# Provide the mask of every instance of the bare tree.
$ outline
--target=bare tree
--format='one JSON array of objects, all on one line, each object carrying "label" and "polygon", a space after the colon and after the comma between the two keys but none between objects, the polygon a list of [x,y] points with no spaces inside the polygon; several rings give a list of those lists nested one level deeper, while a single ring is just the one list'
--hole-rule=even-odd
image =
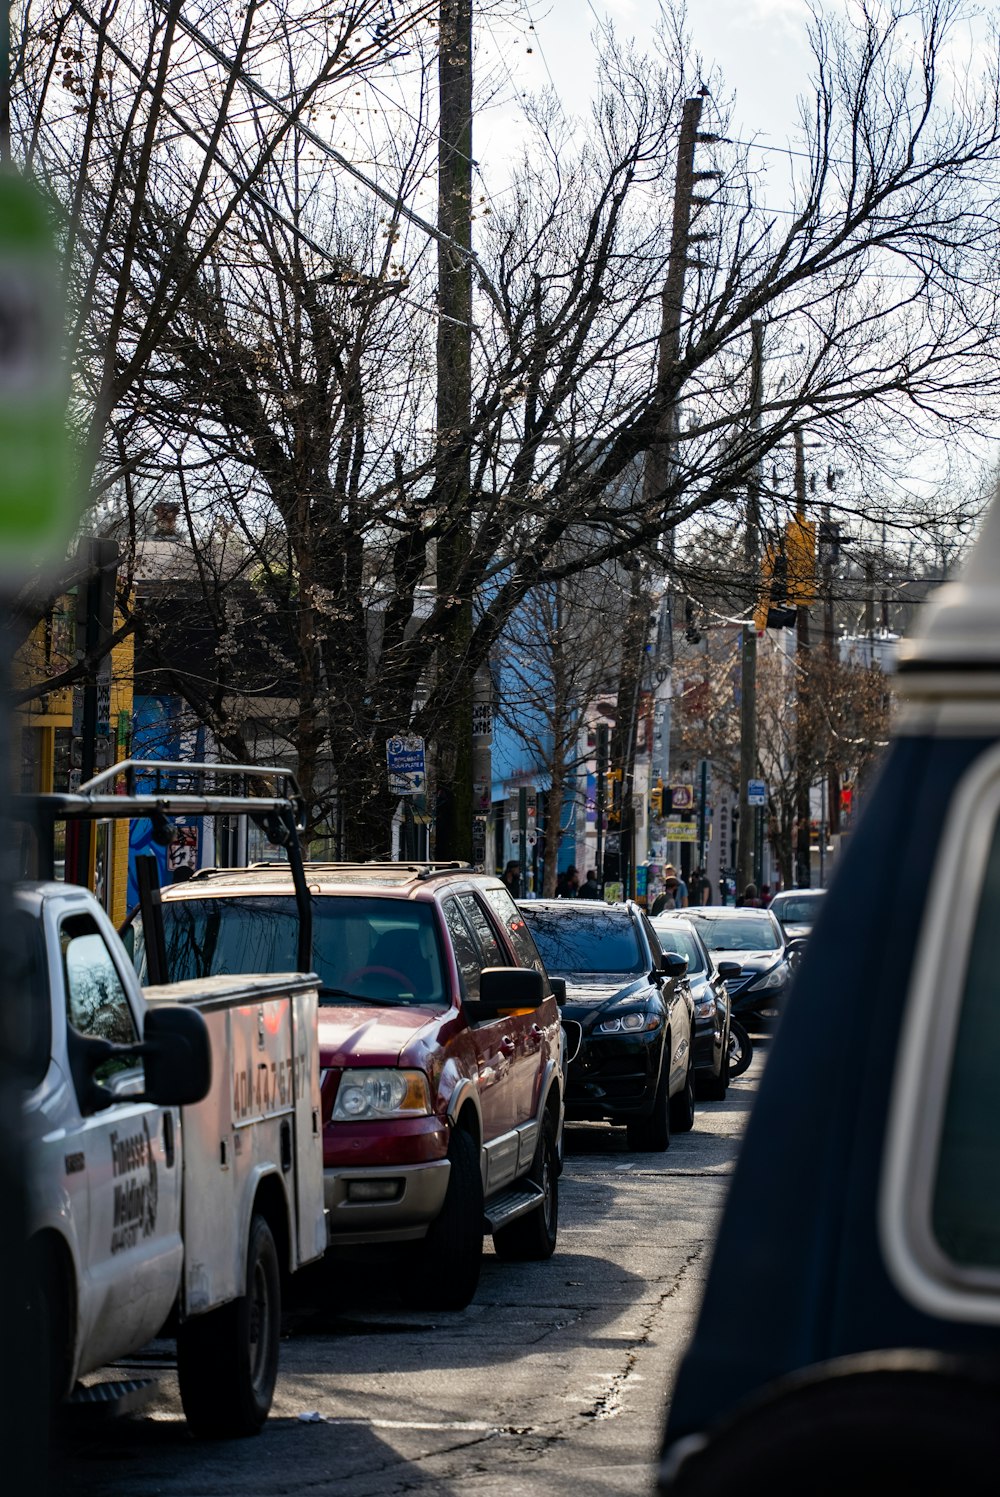
[{"label": "bare tree", "polygon": [[[989,426],[998,380],[997,149],[1000,139],[996,68],[979,79],[955,71],[963,10],[957,0],[866,0],[847,17],[812,14],[813,70],[798,156],[789,156],[788,210],[761,203],[753,148],[730,140],[724,111],[716,108],[702,164],[719,178],[694,211],[700,262],[689,282],[676,364],[654,377],[680,105],[702,78],[668,9],[656,58],[643,58],[604,35],[601,94],[588,125],[568,123],[551,100],[533,106],[534,140],[506,195],[482,204],[474,302],[474,413],[467,436],[471,497],[443,482],[432,414],[433,268],[407,205],[418,196],[430,137],[418,80],[413,130],[394,143],[386,223],[355,213],[338,249],[339,172],[301,128],[328,88],[354,81],[389,49],[360,39],[380,8],[357,2],[336,23],[317,13],[309,47],[299,48],[290,10],[228,38],[205,96],[215,111],[176,123],[168,63],[185,24],[179,4],[146,17],[149,88],[125,90],[104,71],[118,14],[109,10],[85,28],[76,9],[23,61],[22,152],[73,212],[67,256],[82,308],[71,342],[81,372],[79,413],[102,494],[170,479],[153,471],[165,451],[215,493],[233,496],[263,607],[285,608],[296,719],[288,731],[306,765],[327,757],[351,799],[354,851],[385,846],[390,805],[380,761],[383,737],[409,726],[434,740],[463,681],[486,665],[528,597],[587,568],[655,553],[664,533],[734,507],[751,474],[803,424],[860,470],[899,471],[919,442]],[[59,149],[47,109],[68,26],[81,59],[79,127]],[[760,427],[747,426],[751,322],[767,323],[768,364]],[[639,483],[637,461],[670,430],[676,437],[662,486]],[[281,80],[282,107],[246,87],[253,50],[258,70]],[[239,746],[223,691],[211,711],[222,742]],[[893,519],[920,527],[930,507],[916,502]],[[878,522],[869,497],[857,498],[858,518]],[[472,602],[472,631],[456,626]],[[393,43],[422,9],[412,5]],[[446,587],[435,561],[449,555]]]}]

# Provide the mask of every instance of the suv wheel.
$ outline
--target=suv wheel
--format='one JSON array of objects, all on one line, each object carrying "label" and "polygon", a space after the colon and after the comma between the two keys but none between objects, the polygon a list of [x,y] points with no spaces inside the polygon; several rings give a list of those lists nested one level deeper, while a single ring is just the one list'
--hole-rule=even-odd
[{"label": "suv wheel", "polygon": [[555,1125],[548,1115],[542,1129],[532,1166],[526,1179],[542,1188],[543,1198],[535,1209],[494,1233],[493,1240],[497,1256],[508,1261],[527,1261],[548,1259],[555,1250],[558,1228],[558,1183],[559,1163],[555,1140]]},{"label": "suv wheel", "polygon": [[416,1264],[407,1298],[419,1308],[439,1310],[462,1310],[472,1301],[478,1284],[482,1260],[484,1200],[478,1147],[472,1135],[462,1129],[454,1129],[449,1146],[450,1176],[444,1203],[438,1216],[431,1224],[425,1237],[417,1246]]},{"label": "suv wheel", "polygon": [[661,1065],[661,1073],[657,1087],[651,1112],[648,1116],[636,1118],[627,1123],[627,1141],[630,1151],[661,1152],[668,1148],[670,1141],[670,1106],[668,1094],[670,1053],[669,1046],[669,1036],[666,1037]]}]

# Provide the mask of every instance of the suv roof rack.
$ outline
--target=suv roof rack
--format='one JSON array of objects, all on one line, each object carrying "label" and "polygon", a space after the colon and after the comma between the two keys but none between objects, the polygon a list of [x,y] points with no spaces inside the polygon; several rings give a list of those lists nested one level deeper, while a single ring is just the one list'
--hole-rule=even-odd
[{"label": "suv roof rack", "polygon": [[[306,860],[303,867],[307,873],[369,871],[381,871],[398,874],[412,874],[421,879],[427,879],[436,875],[461,871],[474,871],[474,865],[466,861],[457,860],[443,861],[403,861],[381,860],[359,861]],[[281,859],[247,865],[254,870],[283,868],[285,865]]]}]

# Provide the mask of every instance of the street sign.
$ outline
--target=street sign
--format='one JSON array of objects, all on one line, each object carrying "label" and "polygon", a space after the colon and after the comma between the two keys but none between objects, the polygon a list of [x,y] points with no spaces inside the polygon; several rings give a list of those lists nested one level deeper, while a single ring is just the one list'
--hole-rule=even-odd
[{"label": "street sign", "polygon": [[694,787],[690,784],[674,784],[671,789],[671,805],[673,810],[692,810],[695,804]]},{"label": "street sign", "polygon": [[752,779],[747,782],[747,803],[751,806],[765,806],[767,802],[767,788],[765,780]]},{"label": "street sign", "polygon": [[61,352],[63,328],[59,266],[46,205],[34,187],[11,170],[0,171],[0,576],[5,583],[20,582],[25,572],[41,563],[58,563],[78,520],[80,507],[74,498],[66,425],[68,387]]},{"label": "street sign", "polygon": [[671,819],[666,821],[665,835],[667,842],[689,842],[693,843],[697,841],[697,823]]},{"label": "street sign", "polygon": [[389,793],[395,795],[412,795],[425,793],[426,787],[424,740],[416,736],[397,736],[386,741],[386,753]]}]

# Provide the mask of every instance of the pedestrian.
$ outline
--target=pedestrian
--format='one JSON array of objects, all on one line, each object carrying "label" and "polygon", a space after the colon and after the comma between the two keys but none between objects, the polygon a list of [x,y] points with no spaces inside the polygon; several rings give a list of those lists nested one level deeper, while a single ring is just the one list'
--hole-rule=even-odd
[{"label": "pedestrian", "polygon": [[520,898],[520,866],[518,860],[510,860],[506,863],[502,877],[502,881],[515,899]]},{"label": "pedestrian", "polygon": [[687,906],[687,887],[678,876],[672,865],[665,865],[662,891],[654,901],[650,913],[654,916],[664,912],[683,908]]},{"label": "pedestrian", "polygon": [[694,872],[691,878],[689,889],[689,905],[706,905],[712,903],[712,885],[703,867],[699,867]]},{"label": "pedestrian", "polygon": [[762,907],[767,908],[771,902],[772,894],[771,888],[769,884],[762,884],[760,896]]},{"label": "pedestrian", "polygon": [[663,866],[664,879],[676,879],[677,886],[675,897],[675,908],[679,909],[687,907],[689,903],[689,891],[688,886],[673,864],[669,863]]},{"label": "pedestrian", "polygon": [[568,898],[577,897],[580,882],[578,872],[574,864],[558,875],[556,887],[556,898]]},{"label": "pedestrian", "polygon": [[751,882],[746,885],[744,892],[739,904],[743,907],[762,908],[762,902],[760,898],[755,884]]},{"label": "pedestrian", "polygon": [[577,897],[591,899],[600,898],[600,886],[597,880],[597,869],[587,870],[586,880],[580,886],[577,892]]}]

